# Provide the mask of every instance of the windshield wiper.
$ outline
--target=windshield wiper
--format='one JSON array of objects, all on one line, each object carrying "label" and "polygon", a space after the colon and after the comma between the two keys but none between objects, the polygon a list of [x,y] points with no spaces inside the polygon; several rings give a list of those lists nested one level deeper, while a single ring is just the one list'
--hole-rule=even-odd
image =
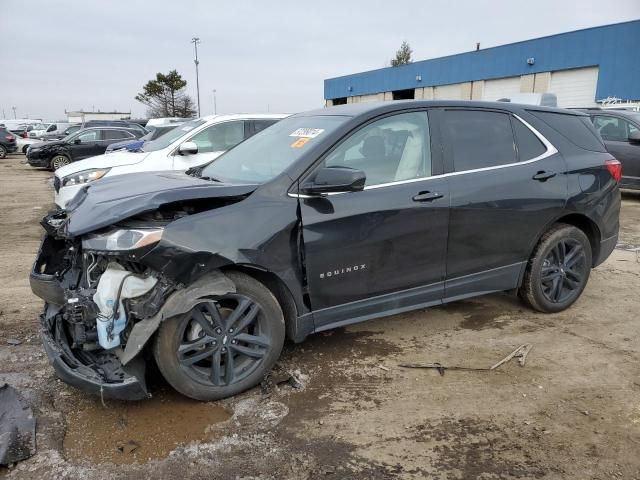
[{"label": "windshield wiper", "polygon": [[186,174],[194,177],[199,178],[201,177],[203,168],[201,167],[191,167],[185,172]]},{"label": "windshield wiper", "polygon": [[224,183],[223,181],[213,177],[207,176],[200,176],[198,177],[204,180],[206,180],[213,181],[219,183]]}]

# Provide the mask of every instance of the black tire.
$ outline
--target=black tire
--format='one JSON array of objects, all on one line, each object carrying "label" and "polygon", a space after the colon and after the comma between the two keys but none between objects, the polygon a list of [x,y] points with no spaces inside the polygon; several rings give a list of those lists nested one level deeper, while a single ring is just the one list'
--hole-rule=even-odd
[{"label": "black tire", "polygon": [[6,148],[2,145],[0,145],[0,159],[2,159],[6,158],[7,154],[7,152]]},{"label": "black tire", "polygon": [[54,171],[63,166],[67,165],[71,163],[71,161],[69,157],[63,154],[56,154],[51,158],[50,163],[50,169]]},{"label": "black tire", "polygon": [[26,155],[27,151],[29,147],[29,145],[24,145],[22,148],[22,153]]},{"label": "black tire", "polygon": [[566,224],[556,224],[543,235],[528,262],[523,281],[519,293],[521,299],[530,307],[540,312],[549,313],[559,312],[568,308],[579,298],[587,284],[592,265],[592,250],[589,240],[583,231],[573,226]]},{"label": "black tire", "polygon": [[[168,319],[161,324],[155,339],[153,351],[159,370],[170,385],[185,396],[198,400],[209,401],[230,397],[259,384],[280,356],[285,338],[285,325],[282,310],[273,294],[262,284],[246,274],[235,272],[225,273],[235,284],[237,293],[225,295],[199,304],[186,314]],[[239,312],[236,319],[235,312]]]}]

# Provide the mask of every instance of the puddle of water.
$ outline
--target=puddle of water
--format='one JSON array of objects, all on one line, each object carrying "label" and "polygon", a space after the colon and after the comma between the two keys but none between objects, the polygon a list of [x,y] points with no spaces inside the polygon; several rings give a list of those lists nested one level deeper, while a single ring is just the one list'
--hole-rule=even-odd
[{"label": "puddle of water", "polygon": [[231,414],[224,408],[215,404],[193,401],[172,392],[160,392],[150,400],[135,402],[123,402],[107,401],[107,408],[103,407],[99,399],[93,400],[87,407],[69,413],[66,418],[67,428],[63,444],[65,457],[71,461],[91,460],[96,463],[107,463],[122,464],[143,463],[155,458],[163,458],[178,445],[194,441],[211,440],[210,426],[220,423],[230,418]]}]

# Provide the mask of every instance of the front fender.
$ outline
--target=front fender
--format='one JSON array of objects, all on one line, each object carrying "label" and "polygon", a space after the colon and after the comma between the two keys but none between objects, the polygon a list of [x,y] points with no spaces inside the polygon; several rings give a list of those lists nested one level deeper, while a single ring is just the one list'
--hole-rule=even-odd
[{"label": "front fender", "polygon": [[169,318],[186,313],[199,303],[202,299],[217,296],[236,291],[234,283],[220,271],[214,271],[196,281],[192,284],[171,294],[157,314],[153,316],[142,320],[135,324],[129,336],[126,347],[120,360],[123,365],[127,364],[141,352],[151,336],[155,333],[161,322]]}]

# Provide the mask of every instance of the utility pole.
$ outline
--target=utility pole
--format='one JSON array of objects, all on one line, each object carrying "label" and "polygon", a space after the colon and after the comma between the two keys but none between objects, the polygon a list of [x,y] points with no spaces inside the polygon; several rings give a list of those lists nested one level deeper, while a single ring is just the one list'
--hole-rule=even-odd
[{"label": "utility pole", "polygon": [[14,116],[14,119],[17,119],[16,112],[16,108],[14,105],[12,108]]},{"label": "utility pole", "polygon": [[195,53],[195,60],[194,60],[196,71],[197,96],[198,113],[198,117],[202,116],[201,115],[200,106],[199,81],[199,73],[198,68],[199,64],[198,57],[197,46],[200,42],[200,39],[197,37],[193,37],[191,41],[194,45]]},{"label": "utility pole", "polygon": [[217,113],[216,98],[216,89],[213,89],[213,99],[214,111],[214,115],[218,114]]}]

